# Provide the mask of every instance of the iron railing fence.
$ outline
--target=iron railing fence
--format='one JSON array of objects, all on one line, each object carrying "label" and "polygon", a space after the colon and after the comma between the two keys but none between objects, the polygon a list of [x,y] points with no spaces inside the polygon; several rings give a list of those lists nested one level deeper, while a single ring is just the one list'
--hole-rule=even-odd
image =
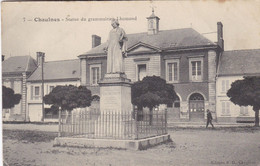
[{"label": "iron railing fence", "polygon": [[167,111],[163,111],[143,112],[141,115],[133,112],[104,111],[102,113],[98,110],[83,110],[78,111],[66,112],[59,113],[59,136],[64,137],[68,136],[73,137],[80,137],[104,139],[139,139],[151,137],[159,135],[167,134]]}]

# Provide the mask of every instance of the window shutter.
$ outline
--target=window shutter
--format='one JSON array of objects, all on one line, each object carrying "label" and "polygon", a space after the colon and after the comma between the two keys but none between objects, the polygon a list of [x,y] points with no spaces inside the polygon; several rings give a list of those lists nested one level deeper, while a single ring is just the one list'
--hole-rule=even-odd
[{"label": "window shutter", "polygon": [[222,102],[222,113],[224,116],[225,112],[225,102]]},{"label": "window shutter", "polygon": [[229,90],[229,80],[226,80],[226,91]]},{"label": "window shutter", "polygon": [[228,102],[226,102],[226,113],[229,114],[230,114],[230,103]]},{"label": "window shutter", "polygon": [[222,80],[222,92],[225,92],[225,80]]},{"label": "window shutter", "polygon": [[33,100],[33,86],[31,86],[31,100]]}]

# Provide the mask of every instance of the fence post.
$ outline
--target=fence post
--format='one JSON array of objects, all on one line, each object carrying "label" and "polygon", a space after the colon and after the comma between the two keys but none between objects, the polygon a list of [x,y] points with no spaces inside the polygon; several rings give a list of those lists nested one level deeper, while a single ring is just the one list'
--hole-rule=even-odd
[{"label": "fence post", "polygon": [[59,126],[58,133],[58,137],[61,137],[61,107],[59,107],[59,112],[58,110],[59,114]]},{"label": "fence post", "polygon": [[159,132],[159,128],[158,130],[159,126],[159,118],[158,111],[156,111],[156,116],[157,114],[156,119],[156,132],[158,135]]},{"label": "fence post", "polygon": [[165,110],[165,129],[166,133],[164,134],[167,134],[168,133],[167,128],[168,127],[167,124],[167,110]]},{"label": "fence post", "polygon": [[138,139],[138,123],[137,118],[138,114],[136,113],[139,111],[136,111],[135,114],[135,120],[134,118],[135,124],[135,139]]}]

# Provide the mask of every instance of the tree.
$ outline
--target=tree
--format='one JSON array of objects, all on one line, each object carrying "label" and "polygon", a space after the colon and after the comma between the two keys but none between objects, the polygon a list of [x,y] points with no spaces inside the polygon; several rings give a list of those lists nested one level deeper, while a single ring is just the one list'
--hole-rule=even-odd
[{"label": "tree", "polygon": [[255,111],[255,126],[259,126],[259,119],[260,99],[260,77],[252,76],[248,77],[244,77],[244,79],[242,80],[238,80],[234,82],[231,84],[231,88],[228,90],[227,95],[234,104],[241,106],[252,106],[254,111]]},{"label": "tree", "polygon": [[84,86],[81,86],[77,87],[72,85],[66,86],[68,85],[64,86],[56,86],[49,94],[44,96],[44,103],[52,105],[53,108],[57,108],[60,107],[62,111],[63,110],[71,111],[75,108],[81,108],[86,107],[91,105],[92,98],[91,95],[91,91],[89,90]]},{"label": "tree", "polygon": [[2,97],[3,107],[4,109],[8,109],[14,107],[17,103],[18,105],[21,99],[21,94],[15,94],[13,89],[5,87],[6,86],[2,86]]},{"label": "tree", "polygon": [[[169,104],[173,102],[176,98],[176,94],[174,90],[174,86],[170,84],[167,84],[165,80],[157,76],[147,76],[141,81],[134,83],[131,89],[131,94],[132,104],[136,105],[138,109],[138,111],[141,111],[144,107],[148,107],[150,111],[150,114],[152,114],[152,109],[157,106],[161,104]],[[151,122],[151,117],[150,119],[150,124]]]}]

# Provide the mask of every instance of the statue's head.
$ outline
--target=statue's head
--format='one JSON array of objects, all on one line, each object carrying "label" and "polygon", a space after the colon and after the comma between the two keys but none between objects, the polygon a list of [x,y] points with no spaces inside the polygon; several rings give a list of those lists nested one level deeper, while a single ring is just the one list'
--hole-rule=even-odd
[{"label": "statue's head", "polygon": [[119,26],[119,24],[118,20],[114,19],[112,19],[111,22],[112,27],[115,28]]}]

